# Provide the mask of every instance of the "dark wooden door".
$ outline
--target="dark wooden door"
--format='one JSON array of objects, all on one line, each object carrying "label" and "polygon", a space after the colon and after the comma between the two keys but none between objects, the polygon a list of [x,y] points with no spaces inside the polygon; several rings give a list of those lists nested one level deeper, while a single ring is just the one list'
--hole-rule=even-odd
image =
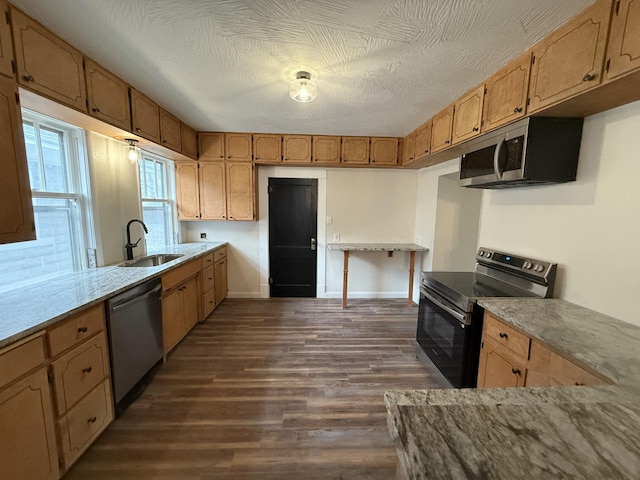
[{"label": "dark wooden door", "polygon": [[316,297],[317,257],[317,179],[303,179],[269,178],[269,226],[270,270],[270,297]]}]

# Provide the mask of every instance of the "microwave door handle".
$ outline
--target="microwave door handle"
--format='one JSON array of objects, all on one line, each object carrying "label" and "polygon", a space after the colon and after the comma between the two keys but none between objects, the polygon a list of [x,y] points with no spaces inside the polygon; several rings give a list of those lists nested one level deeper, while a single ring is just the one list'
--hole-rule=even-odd
[{"label": "microwave door handle", "polygon": [[504,146],[506,142],[506,138],[502,137],[496,148],[494,155],[494,164],[493,162],[494,171],[496,175],[499,180],[502,180],[503,172],[500,171],[499,159],[501,151]]}]

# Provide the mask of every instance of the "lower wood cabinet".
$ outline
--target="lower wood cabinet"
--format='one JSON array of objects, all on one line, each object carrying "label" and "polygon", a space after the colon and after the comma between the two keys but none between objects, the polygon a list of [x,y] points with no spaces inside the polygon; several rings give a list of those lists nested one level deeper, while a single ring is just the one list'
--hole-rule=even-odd
[{"label": "lower wood cabinet", "polygon": [[175,268],[171,270],[162,276],[162,312],[164,348],[165,354],[181,341],[199,320],[200,290],[197,274],[203,269],[201,260],[197,259]]},{"label": "lower wood cabinet", "polygon": [[227,255],[226,246],[214,251],[214,284],[215,306],[216,308],[226,297],[228,292],[227,269]]},{"label": "lower wood cabinet", "polygon": [[200,275],[200,282],[202,294],[201,296],[200,321],[203,321],[212,313],[216,306],[215,301],[214,278],[214,254],[211,252],[202,257],[202,269]]},{"label": "lower wood cabinet", "polygon": [[482,344],[479,367],[478,380],[478,387],[486,388],[495,387],[516,387],[524,385],[526,367],[526,359],[518,358],[510,354],[502,347],[494,343],[489,339],[484,339]]}]

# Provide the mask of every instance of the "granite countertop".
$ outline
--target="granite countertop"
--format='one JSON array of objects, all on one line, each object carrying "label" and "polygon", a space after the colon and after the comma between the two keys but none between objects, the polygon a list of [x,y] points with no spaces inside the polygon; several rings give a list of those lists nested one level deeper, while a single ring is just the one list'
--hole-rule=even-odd
[{"label": "granite countertop", "polygon": [[101,267],[65,275],[6,292],[0,293],[0,348],[36,332],[89,306],[103,301],[136,285],[160,275],[168,270],[226,244],[226,242],[193,242],[165,247],[159,252],[149,251],[149,255],[157,253],[169,253],[182,254],[182,257],[159,266],[123,268],[117,265]]},{"label": "granite countertop", "polygon": [[615,384],[591,387],[561,387],[421,390],[415,391],[390,391],[385,394],[390,432],[396,444],[400,461],[409,479],[638,479],[640,474],[640,367],[640,328],[560,299],[482,299],[480,305],[534,337],[543,341],[559,353],[572,357],[611,379]]},{"label": "granite countertop", "polygon": [[394,243],[328,243],[327,245],[329,250],[346,251],[428,251],[429,248],[414,244]]}]

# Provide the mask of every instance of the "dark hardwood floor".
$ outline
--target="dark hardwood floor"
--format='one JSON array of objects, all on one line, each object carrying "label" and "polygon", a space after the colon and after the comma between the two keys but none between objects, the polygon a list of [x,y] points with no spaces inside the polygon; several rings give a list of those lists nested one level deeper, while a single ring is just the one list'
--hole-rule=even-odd
[{"label": "dark hardwood floor", "polygon": [[418,389],[447,385],[437,370],[428,370],[415,358],[414,348],[417,308],[406,308],[406,300],[350,300],[348,310],[342,310],[340,299],[274,299],[262,300],[228,299],[203,323],[198,325],[175,350],[140,397],[115,421],[67,474],[64,479],[127,479],[277,480],[293,479],[316,480],[389,480],[395,477],[396,454],[388,433],[383,393],[390,389]]}]

